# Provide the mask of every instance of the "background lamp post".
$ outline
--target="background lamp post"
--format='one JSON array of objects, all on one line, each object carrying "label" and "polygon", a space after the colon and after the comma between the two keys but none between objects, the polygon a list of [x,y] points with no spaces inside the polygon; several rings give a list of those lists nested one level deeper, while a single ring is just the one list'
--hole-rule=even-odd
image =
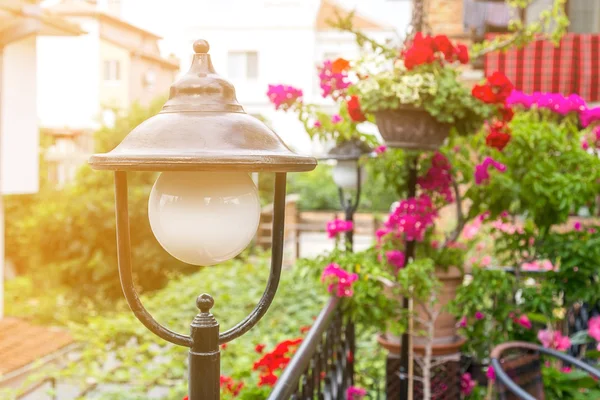
[{"label": "background lamp post", "polygon": [[[339,197],[341,206],[345,214],[345,220],[354,222],[354,215],[360,203],[361,187],[364,182],[365,174],[364,166],[360,165],[360,159],[372,150],[366,143],[360,140],[351,140],[342,143],[334,147],[327,155],[324,160],[333,160],[336,162],[333,168],[332,173],[333,179],[338,188]],[[346,238],[346,249],[353,252],[353,230],[345,232]]]},{"label": "background lamp post", "polygon": [[[282,267],[286,173],[313,170],[317,164],[315,158],[293,154],[275,133],[258,120],[248,115],[237,101],[233,85],[218,75],[213,68],[207,41],[197,40],[193,46],[195,53],[190,70],[170,88],[170,96],[160,113],[139,125],[110,153],[92,155],[89,162],[93,169],[115,171],[117,238],[119,273],[124,294],[135,316],[154,334],[174,344],[189,347],[189,400],[219,400],[220,357],[219,346],[241,336],[255,325],[267,311],[276,293]],[[274,205],[271,269],[265,291],[257,306],[244,320],[223,333],[219,333],[219,325],[210,311],[215,302],[209,294],[202,294],[195,300],[200,312],[192,321],[190,336],[176,333],[160,325],[142,305],[133,283],[128,203],[127,175],[129,171],[161,171],[150,195],[148,212],[152,230],[162,247],[176,258],[191,264],[206,266],[216,264],[235,257],[249,244],[257,229],[260,215],[260,204],[256,187],[248,174],[252,172],[275,172]]]}]

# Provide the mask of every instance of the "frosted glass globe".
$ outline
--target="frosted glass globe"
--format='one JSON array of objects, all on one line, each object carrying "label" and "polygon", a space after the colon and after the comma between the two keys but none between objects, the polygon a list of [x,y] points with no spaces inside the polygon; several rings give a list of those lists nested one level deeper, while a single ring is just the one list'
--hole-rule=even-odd
[{"label": "frosted glass globe", "polygon": [[[358,180],[357,169],[357,160],[343,160],[337,162],[333,169],[332,173],[335,184],[343,189],[353,190],[357,189]],[[360,181],[363,186],[366,171],[361,165],[361,177]]]},{"label": "frosted glass globe", "polygon": [[257,231],[260,217],[260,202],[257,187],[247,173],[218,172],[163,172],[156,181],[150,195],[148,212],[151,228],[160,245],[174,257],[189,264],[205,266],[213,265],[233,258],[246,248]]}]

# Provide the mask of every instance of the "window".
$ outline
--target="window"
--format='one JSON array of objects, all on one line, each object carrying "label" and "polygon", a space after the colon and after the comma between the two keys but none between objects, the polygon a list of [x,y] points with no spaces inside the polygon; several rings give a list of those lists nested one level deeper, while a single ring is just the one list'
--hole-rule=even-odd
[{"label": "window", "polygon": [[119,61],[115,60],[104,60],[104,81],[118,81],[121,79],[120,70],[120,65]]},{"label": "window", "polygon": [[567,12],[571,23],[569,29],[571,32],[578,33],[600,33],[600,0],[568,0],[567,7]]},{"label": "window", "polygon": [[149,89],[153,89],[155,85],[157,77],[156,78],[156,73],[154,70],[150,69],[151,70],[146,71],[142,80],[142,83],[145,88]]},{"label": "window", "polygon": [[228,77],[232,79],[254,79],[258,78],[258,52],[229,52],[228,57]]}]

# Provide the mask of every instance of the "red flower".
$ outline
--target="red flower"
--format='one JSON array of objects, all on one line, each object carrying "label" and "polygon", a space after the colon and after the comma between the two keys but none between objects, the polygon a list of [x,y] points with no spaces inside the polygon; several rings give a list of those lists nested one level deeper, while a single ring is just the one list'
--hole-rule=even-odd
[{"label": "red flower", "polygon": [[269,374],[262,375],[260,376],[260,380],[258,384],[259,387],[262,386],[266,385],[270,386],[274,386],[277,381],[278,377],[272,373],[267,373]]},{"label": "red flower", "polygon": [[255,351],[260,354],[261,354],[266,346],[267,345],[261,344],[257,344],[255,347]]},{"label": "red flower", "polygon": [[303,326],[300,328],[300,332],[303,333],[307,333],[311,328],[311,326],[309,325],[305,326]]},{"label": "red flower", "polygon": [[504,103],[505,101],[512,92],[514,87],[511,81],[502,73],[497,71],[492,74],[487,80],[492,87],[494,92],[498,99],[498,103]]},{"label": "red flower", "polygon": [[439,51],[443,53],[445,59],[450,62],[453,60],[454,52],[454,48],[448,37],[445,35],[438,35],[433,38],[433,42],[436,51]]},{"label": "red flower", "polygon": [[456,46],[455,52],[456,54],[459,62],[463,64],[467,64],[469,61],[469,56],[468,49],[465,45],[461,44],[460,44]]},{"label": "red flower", "polygon": [[407,50],[404,55],[404,62],[407,69],[410,70],[419,65],[432,63],[435,59],[434,50],[430,47],[422,46],[418,46],[414,45],[414,46]]},{"label": "red flower", "polygon": [[511,135],[501,132],[490,132],[486,138],[486,145],[490,147],[497,148],[501,152],[511,139]]},{"label": "red flower", "polygon": [[509,129],[505,122],[501,121],[496,121],[490,128],[490,132],[486,138],[486,145],[490,147],[498,149],[500,151],[502,151],[511,139],[511,136],[509,132]]},{"label": "red flower", "polygon": [[487,78],[487,83],[483,85],[475,85],[472,91],[472,95],[486,103],[491,104],[504,104],[506,100],[513,90],[514,86],[506,76],[500,72],[496,72]]},{"label": "red flower", "polygon": [[220,378],[220,386],[222,387],[232,382],[233,381],[232,378],[224,375],[221,375]]},{"label": "red flower", "polygon": [[507,107],[504,107],[500,109],[500,113],[502,117],[502,120],[506,122],[510,122],[513,118],[514,116],[514,112],[511,108]]},{"label": "red flower", "polygon": [[497,102],[497,98],[490,85],[475,85],[472,90],[472,95],[476,98],[484,102],[484,103],[493,104]]},{"label": "red flower", "polygon": [[228,346],[227,343],[223,343],[225,344],[221,344],[220,347],[221,350],[225,350],[227,347]]},{"label": "red flower", "polygon": [[347,107],[348,113],[353,122],[363,122],[367,120],[361,108],[360,102],[358,96],[354,95],[347,101]]},{"label": "red flower", "polygon": [[426,35],[424,36],[422,32],[417,32],[413,40],[412,46],[415,47],[428,47],[433,49],[434,45],[434,41],[432,37],[430,35]]},{"label": "red flower", "polygon": [[347,361],[348,363],[352,363],[354,360],[354,355],[352,351],[348,350],[347,355]]}]

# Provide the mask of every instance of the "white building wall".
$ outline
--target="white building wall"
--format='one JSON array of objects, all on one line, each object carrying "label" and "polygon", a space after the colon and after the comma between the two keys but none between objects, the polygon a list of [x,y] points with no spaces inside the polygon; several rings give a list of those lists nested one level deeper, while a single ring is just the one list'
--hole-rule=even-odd
[{"label": "white building wall", "polygon": [[[36,37],[30,37],[12,43],[3,48],[0,59],[0,195],[34,193],[38,191],[39,179],[38,175],[39,135],[36,114]],[[1,196],[0,198],[0,320],[3,316],[4,306],[4,213]]]},{"label": "white building wall", "polygon": [[3,64],[2,71],[1,99],[0,156],[0,190],[2,194],[21,194],[37,192],[39,181],[38,177],[39,135],[36,114],[36,40],[34,36],[10,44],[4,48],[2,60]]},{"label": "white building wall", "polygon": [[55,128],[93,129],[99,127],[100,109],[99,81],[101,64],[99,59],[100,53],[99,25],[97,21],[88,18],[75,20],[88,34],[74,37],[38,37],[38,113],[41,126]]}]

